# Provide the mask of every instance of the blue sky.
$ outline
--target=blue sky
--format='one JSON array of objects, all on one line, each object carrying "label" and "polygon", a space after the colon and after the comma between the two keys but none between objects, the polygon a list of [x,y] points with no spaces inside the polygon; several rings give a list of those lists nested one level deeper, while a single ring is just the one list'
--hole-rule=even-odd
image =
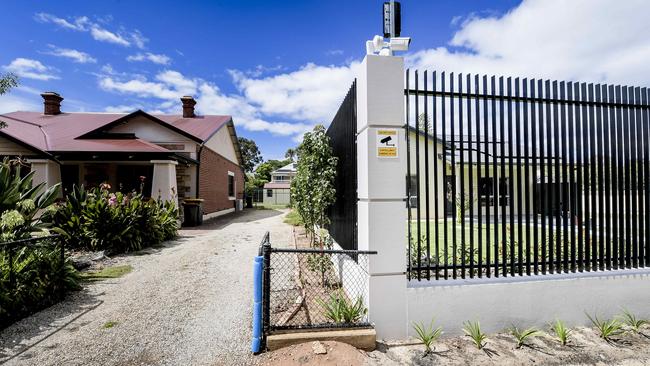
[{"label": "blue sky", "polygon": [[[58,91],[64,98],[64,111],[132,111],[139,108],[149,112],[180,113],[179,95],[192,94],[197,98],[199,112],[206,114],[233,114],[239,135],[256,140],[266,159],[283,157],[285,149],[296,145],[303,133],[317,123],[329,123],[345,93],[365,52],[365,41],[381,31],[381,1],[110,1],[3,1],[0,64],[0,71],[14,71],[21,75],[22,86],[0,99],[0,112],[41,109],[40,91]],[[628,83],[645,86],[650,82],[650,72],[646,71],[650,56],[648,9],[641,0],[621,3],[606,0],[454,1],[404,0],[402,34],[413,38],[411,50],[405,55],[407,66],[455,71]]]}]

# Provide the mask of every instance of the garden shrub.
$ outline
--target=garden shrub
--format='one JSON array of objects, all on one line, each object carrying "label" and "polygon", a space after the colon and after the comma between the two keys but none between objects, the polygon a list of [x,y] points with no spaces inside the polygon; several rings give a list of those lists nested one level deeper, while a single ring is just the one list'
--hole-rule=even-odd
[{"label": "garden shrub", "polygon": [[95,250],[106,250],[111,253],[118,253],[136,251],[149,246],[156,245],[177,235],[177,222],[178,212],[176,206],[172,203],[144,199],[141,194],[133,192],[128,194],[119,193],[110,193],[107,185],[103,185],[99,188],[87,190],[82,186],[74,188],[65,202],[60,203],[53,217],[54,230],[63,235],[68,246],[76,248]]},{"label": "garden shrub", "polygon": [[[16,245],[11,250],[5,246],[0,246],[0,329],[14,321],[54,303],[67,291],[78,288],[78,275],[68,260],[61,262],[61,244],[59,240],[47,238],[42,240],[36,245]],[[60,187],[56,185],[42,192],[45,184],[40,184],[32,187],[32,178],[34,173],[30,173],[21,178],[21,161],[5,159],[0,163],[0,242],[3,243],[38,236],[49,235],[48,220],[53,212],[52,205],[58,194]]]}]

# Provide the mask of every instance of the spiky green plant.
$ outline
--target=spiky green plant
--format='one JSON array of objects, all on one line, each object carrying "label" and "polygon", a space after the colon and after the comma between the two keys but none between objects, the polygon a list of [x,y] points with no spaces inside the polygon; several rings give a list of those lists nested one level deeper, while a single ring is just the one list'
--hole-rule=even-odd
[{"label": "spiky green plant", "polygon": [[481,331],[480,324],[478,321],[474,322],[466,321],[464,324],[463,330],[467,336],[469,336],[480,351],[485,345],[485,340],[487,339],[487,335]]},{"label": "spiky green plant", "polygon": [[586,314],[589,319],[599,332],[599,336],[606,341],[609,342],[613,341],[613,338],[617,336],[622,335],[625,331],[623,328],[623,324],[616,318],[601,320],[595,315],[593,317],[588,314]]},{"label": "spiky green plant", "polygon": [[559,342],[564,346],[566,346],[568,342],[569,338],[569,336],[572,331],[571,329],[566,327],[565,323],[561,320],[557,319],[551,326],[551,329],[554,333]]},{"label": "spiky green plant", "polygon": [[526,340],[530,339],[541,334],[541,332],[536,328],[532,327],[527,329],[521,330],[517,327],[513,325],[509,330],[512,335],[516,338],[517,344],[516,348],[520,348],[525,345]]},{"label": "spiky green plant", "polygon": [[434,321],[432,318],[430,325],[427,327],[420,323],[413,323],[413,328],[417,335],[417,339],[423,343],[425,347],[425,356],[432,351],[431,344],[437,340],[441,336],[442,332],[442,327],[434,328]]},{"label": "spiky green plant", "polygon": [[363,304],[362,298],[358,297],[354,302],[348,300],[346,296],[340,290],[330,293],[328,301],[318,300],[319,304],[324,308],[326,317],[335,323],[342,324],[349,324],[359,322],[367,313],[367,309]]},{"label": "spiky green plant", "polygon": [[644,319],[639,319],[632,313],[626,309],[623,309],[623,313],[620,317],[620,320],[626,325],[631,328],[634,333],[639,333],[642,326],[648,324],[648,320]]}]

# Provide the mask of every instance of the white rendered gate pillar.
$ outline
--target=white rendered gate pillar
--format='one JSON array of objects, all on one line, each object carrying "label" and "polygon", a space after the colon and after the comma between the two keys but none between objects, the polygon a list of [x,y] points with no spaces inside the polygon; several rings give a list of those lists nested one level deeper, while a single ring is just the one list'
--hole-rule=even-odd
[{"label": "white rendered gate pillar", "polygon": [[177,162],[173,160],[152,160],[151,162],[154,166],[153,172],[151,196],[155,199],[159,199],[162,201],[171,201],[176,203],[178,195],[177,189],[176,168]]},{"label": "white rendered gate pillar", "polygon": [[[407,320],[406,277],[407,213],[405,203],[406,151],[404,131],[404,64],[403,57],[367,55],[363,61],[357,80],[357,135],[358,211],[358,250],[375,250],[379,254],[370,256],[368,297],[369,320],[375,324],[378,337],[382,339],[406,339],[408,328]],[[382,145],[379,141],[389,136],[390,140]]]}]

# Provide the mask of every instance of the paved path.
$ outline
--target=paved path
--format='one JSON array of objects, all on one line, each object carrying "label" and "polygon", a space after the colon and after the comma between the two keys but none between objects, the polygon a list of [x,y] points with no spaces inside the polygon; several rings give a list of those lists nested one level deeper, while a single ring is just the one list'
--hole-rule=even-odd
[{"label": "paved path", "polygon": [[[274,247],[288,245],[291,239],[291,227],[281,222],[284,216],[279,210],[250,210],[243,213],[218,219],[195,230],[183,230],[180,238],[149,254],[124,256],[119,261],[133,266],[133,272],[119,279],[102,281],[74,294],[67,300],[19,322],[0,333],[0,361],[10,365],[248,365],[256,362],[249,352],[251,334],[252,294],[252,258],[256,255],[263,233],[269,229]],[[116,322],[113,327],[105,327],[106,322]]]}]

